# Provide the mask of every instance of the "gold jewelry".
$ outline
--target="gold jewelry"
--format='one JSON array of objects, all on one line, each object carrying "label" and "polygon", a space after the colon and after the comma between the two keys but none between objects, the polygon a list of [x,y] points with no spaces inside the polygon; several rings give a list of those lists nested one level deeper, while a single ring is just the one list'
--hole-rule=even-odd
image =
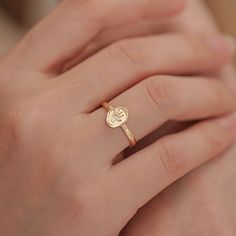
[{"label": "gold jewelry", "polygon": [[108,111],[107,115],[106,120],[107,125],[111,128],[116,128],[121,127],[127,136],[130,142],[130,147],[131,147],[135,146],[137,142],[134,136],[130,130],[128,128],[126,124],[128,120],[128,111],[126,108],[119,106],[120,107],[115,107],[111,106],[108,102],[105,102],[101,105]]}]

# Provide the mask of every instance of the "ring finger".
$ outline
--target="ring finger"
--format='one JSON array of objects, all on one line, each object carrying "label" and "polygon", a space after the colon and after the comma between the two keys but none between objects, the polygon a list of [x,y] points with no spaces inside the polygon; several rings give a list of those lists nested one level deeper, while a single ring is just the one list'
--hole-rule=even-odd
[{"label": "ring finger", "polygon": [[[123,106],[128,109],[130,115],[128,120],[127,125],[130,130],[139,141],[142,138],[158,128],[169,120],[175,120],[179,121],[190,120],[197,120],[217,116],[229,112],[235,108],[233,92],[228,89],[222,82],[218,81],[200,78],[193,79],[185,77],[163,76],[157,76],[146,79],[132,88],[126,91],[111,101],[111,105],[116,106]],[[94,135],[99,134],[99,138],[96,143],[104,156],[108,158],[113,157],[118,154],[124,149],[130,145],[129,140],[121,128],[115,129],[109,128],[105,123],[105,109],[102,108],[89,115],[89,122],[97,124]],[[111,147],[108,152],[107,146]]]}]

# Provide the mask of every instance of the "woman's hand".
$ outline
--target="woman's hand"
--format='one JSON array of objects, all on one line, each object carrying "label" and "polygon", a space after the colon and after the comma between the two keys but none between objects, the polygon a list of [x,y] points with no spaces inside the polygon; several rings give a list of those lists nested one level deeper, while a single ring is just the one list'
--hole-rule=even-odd
[{"label": "woman's hand", "polygon": [[226,235],[232,236],[236,234],[235,219],[236,215],[235,200],[236,191],[235,184],[235,164],[236,166],[235,156],[231,153],[235,153],[236,149],[232,148],[226,153],[208,164],[203,166],[180,180],[160,194],[143,208],[141,209],[121,235],[143,236],[144,235],[178,236],[182,235],[197,236],[210,235],[219,236]]},{"label": "woman's hand", "polygon": [[[130,144],[121,129],[111,129],[105,124],[106,110],[99,105],[105,101],[110,101],[113,106],[124,105],[129,111],[129,119],[127,125],[139,140],[169,120],[192,120],[213,117],[230,112],[235,108],[234,93],[222,83],[201,77],[182,77],[181,74],[189,74],[214,69],[227,63],[230,57],[230,47],[223,38],[216,36],[204,38],[175,34],[135,39],[122,41],[107,48],[65,73],[58,73],[65,62],[71,56],[73,51],[84,47],[95,32],[90,20],[84,19],[80,33],[75,33],[73,23],[69,29],[67,19],[74,19],[69,12],[76,15],[76,10],[63,10],[63,3],[56,11],[37,27],[2,61],[0,67],[1,113],[0,124],[0,218],[0,234],[9,236],[44,235],[87,235],[106,236],[116,235],[142,206],[170,184],[204,162],[218,155],[233,143],[235,131],[235,119],[231,117],[218,118],[202,122],[182,132],[165,137],[139,152],[114,165],[115,157]],[[61,19],[65,19],[65,25],[54,25]],[[172,73],[180,76],[172,76],[162,75]],[[197,147],[198,152],[191,153]]]},{"label": "woman's hand", "polygon": [[[236,149],[235,145],[230,149],[217,159],[202,167],[183,178],[179,181],[160,194],[143,208],[139,212],[134,218],[121,235],[143,236],[144,235],[178,236],[183,235],[195,236],[210,235],[218,236],[227,235],[235,235],[236,230],[234,221],[236,216],[235,200],[236,190],[235,185],[236,165],[235,161]],[[201,34],[217,33],[217,28],[215,24],[212,20],[202,1],[195,1],[191,1],[187,10],[182,15],[174,25],[169,25],[168,28],[177,31]],[[223,75],[220,79],[235,86],[235,72],[228,66],[224,68]]]},{"label": "woman's hand", "polygon": [[[102,38],[107,35],[110,30],[114,30],[112,34],[122,29],[122,37],[109,38],[108,42],[113,42],[117,39],[124,38],[127,36],[143,35],[147,30],[149,35],[153,30],[149,31],[150,28],[145,25],[140,29],[140,22],[149,20],[151,25],[154,25],[152,20],[161,20],[166,19],[177,14],[184,8],[186,0],[171,0],[167,5],[165,0],[152,0],[148,1],[138,0],[132,0],[128,1],[120,0],[111,1],[103,0],[103,2],[97,1],[63,0],[56,9],[33,30],[34,34],[29,34],[21,44],[16,48],[14,60],[23,67],[32,67],[43,72],[59,73],[69,67],[78,54],[84,55],[84,51],[89,44],[93,42],[93,39]],[[127,24],[131,26],[136,25],[135,30],[125,30]],[[101,46],[107,45],[107,43],[100,39],[102,45],[96,47],[97,51]],[[21,59],[23,56],[28,58],[23,62]],[[25,50],[29,47],[33,48],[30,50]],[[26,65],[22,64],[26,61]],[[26,54],[28,51],[31,53]]]}]

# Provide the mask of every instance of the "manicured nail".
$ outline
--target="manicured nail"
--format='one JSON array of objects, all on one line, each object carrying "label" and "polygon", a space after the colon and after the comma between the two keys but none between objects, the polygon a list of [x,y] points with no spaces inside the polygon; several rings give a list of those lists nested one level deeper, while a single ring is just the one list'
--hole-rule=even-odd
[{"label": "manicured nail", "polygon": [[230,35],[225,35],[223,36],[217,36],[209,37],[207,41],[208,41],[209,45],[216,51],[220,53],[222,53],[229,52],[233,54],[236,50],[236,41],[234,37]]},{"label": "manicured nail", "polygon": [[217,120],[220,126],[227,130],[229,132],[236,138],[236,113],[232,113],[234,114],[231,114],[222,118],[220,118]]}]

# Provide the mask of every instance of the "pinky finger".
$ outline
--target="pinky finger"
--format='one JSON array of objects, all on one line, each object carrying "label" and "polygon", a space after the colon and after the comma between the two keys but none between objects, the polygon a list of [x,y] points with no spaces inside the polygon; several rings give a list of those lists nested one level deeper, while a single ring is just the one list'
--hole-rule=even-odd
[{"label": "pinky finger", "polygon": [[164,189],[175,181],[203,163],[213,158],[218,156],[233,143],[236,132],[236,118],[233,114],[229,116],[208,121],[201,122],[182,132],[164,137],[147,148],[135,154],[129,158],[117,164],[112,168],[110,180],[114,181],[111,184],[115,189],[117,200],[120,204],[125,206],[126,202],[131,203],[129,206],[129,210],[135,211],[141,207]]}]

